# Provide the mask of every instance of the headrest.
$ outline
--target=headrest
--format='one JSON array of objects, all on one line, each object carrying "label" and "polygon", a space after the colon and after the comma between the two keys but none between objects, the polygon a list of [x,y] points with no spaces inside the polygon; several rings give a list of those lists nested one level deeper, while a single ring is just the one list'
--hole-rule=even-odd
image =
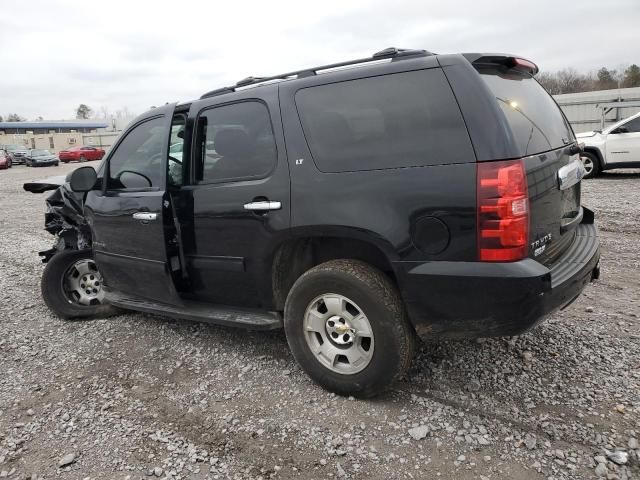
[{"label": "headrest", "polygon": [[216,152],[224,157],[243,158],[253,155],[254,151],[254,145],[249,135],[242,130],[237,128],[229,128],[217,132],[214,138],[214,147]]}]

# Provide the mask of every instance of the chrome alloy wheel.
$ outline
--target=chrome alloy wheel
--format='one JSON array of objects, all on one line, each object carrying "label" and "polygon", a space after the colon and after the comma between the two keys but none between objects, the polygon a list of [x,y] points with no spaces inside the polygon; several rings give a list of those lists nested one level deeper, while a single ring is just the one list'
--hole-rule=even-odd
[{"label": "chrome alloy wheel", "polygon": [[103,303],[104,293],[102,286],[102,277],[92,259],[83,259],[74,263],[66,272],[63,279],[63,290],[68,300],[72,303],[89,306],[90,305],[98,305]]},{"label": "chrome alloy wheel", "polygon": [[582,162],[585,169],[587,175],[591,174],[594,168],[594,164],[593,160],[589,157],[585,156],[581,156],[580,159]]},{"label": "chrome alloy wheel", "polygon": [[371,325],[363,311],[352,301],[343,295],[328,293],[315,298],[308,306],[305,312],[303,325],[306,342],[318,361],[324,366],[334,372],[347,375],[355,374],[367,367],[373,357],[374,347],[374,337]]}]

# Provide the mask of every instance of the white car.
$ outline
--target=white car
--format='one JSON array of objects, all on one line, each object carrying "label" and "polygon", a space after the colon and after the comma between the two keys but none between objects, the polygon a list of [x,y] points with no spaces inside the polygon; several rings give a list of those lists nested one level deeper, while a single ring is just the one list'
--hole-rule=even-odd
[{"label": "white car", "polygon": [[640,112],[602,130],[580,133],[575,136],[579,142],[584,143],[584,151],[581,156],[586,172],[585,178],[593,177],[604,170],[619,168],[640,168]]}]

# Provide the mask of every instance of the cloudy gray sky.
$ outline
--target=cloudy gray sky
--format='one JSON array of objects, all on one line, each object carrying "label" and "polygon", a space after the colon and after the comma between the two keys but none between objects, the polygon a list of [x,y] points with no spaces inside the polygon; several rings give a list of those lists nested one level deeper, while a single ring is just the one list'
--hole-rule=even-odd
[{"label": "cloudy gray sky", "polygon": [[369,55],[385,47],[423,48],[440,53],[480,51],[517,53],[536,62],[544,70],[554,71],[569,66],[582,71],[640,62],[640,0],[559,0],[503,1],[357,0],[279,1],[275,0],[224,2],[220,0],[201,1],[111,0],[105,2],[18,0],[0,0],[0,116],[13,111],[32,120],[40,115],[47,119],[72,118],[78,103],[87,103],[98,113],[103,106],[113,113],[124,107],[137,113],[168,101],[186,101],[216,87],[225,86],[249,75],[260,76]]}]

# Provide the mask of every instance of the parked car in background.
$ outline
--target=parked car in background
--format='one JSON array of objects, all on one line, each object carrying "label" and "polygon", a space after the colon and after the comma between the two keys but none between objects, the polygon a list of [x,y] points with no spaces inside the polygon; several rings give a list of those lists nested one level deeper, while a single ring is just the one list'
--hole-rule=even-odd
[{"label": "parked car in background", "polygon": [[4,150],[0,150],[0,169],[7,169],[11,167],[12,166],[11,161],[11,160],[8,155]]},{"label": "parked car in background", "polygon": [[28,150],[23,146],[12,144],[4,145],[3,151],[4,150],[6,151],[13,165],[14,164],[21,164],[25,163],[25,158],[27,154]]},{"label": "parked car in background", "polygon": [[89,146],[76,146],[59,152],[58,156],[59,160],[65,163],[72,161],[76,161],[83,162],[93,160],[101,160],[105,154],[104,150],[100,148]]},{"label": "parked car in background", "polygon": [[584,143],[584,150],[580,156],[587,173],[586,178],[594,177],[604,170],[620,168],[640,168],[640,112],[604,129],[580,133],[575,136],[579,141]]},{"label": "parked car in background", "polygon": [[25,161],[26,166],[32,167],[53,166],[58,166],[59,162],[57,157],[47,150],[39,149],[33,149],[28,151]]}]

